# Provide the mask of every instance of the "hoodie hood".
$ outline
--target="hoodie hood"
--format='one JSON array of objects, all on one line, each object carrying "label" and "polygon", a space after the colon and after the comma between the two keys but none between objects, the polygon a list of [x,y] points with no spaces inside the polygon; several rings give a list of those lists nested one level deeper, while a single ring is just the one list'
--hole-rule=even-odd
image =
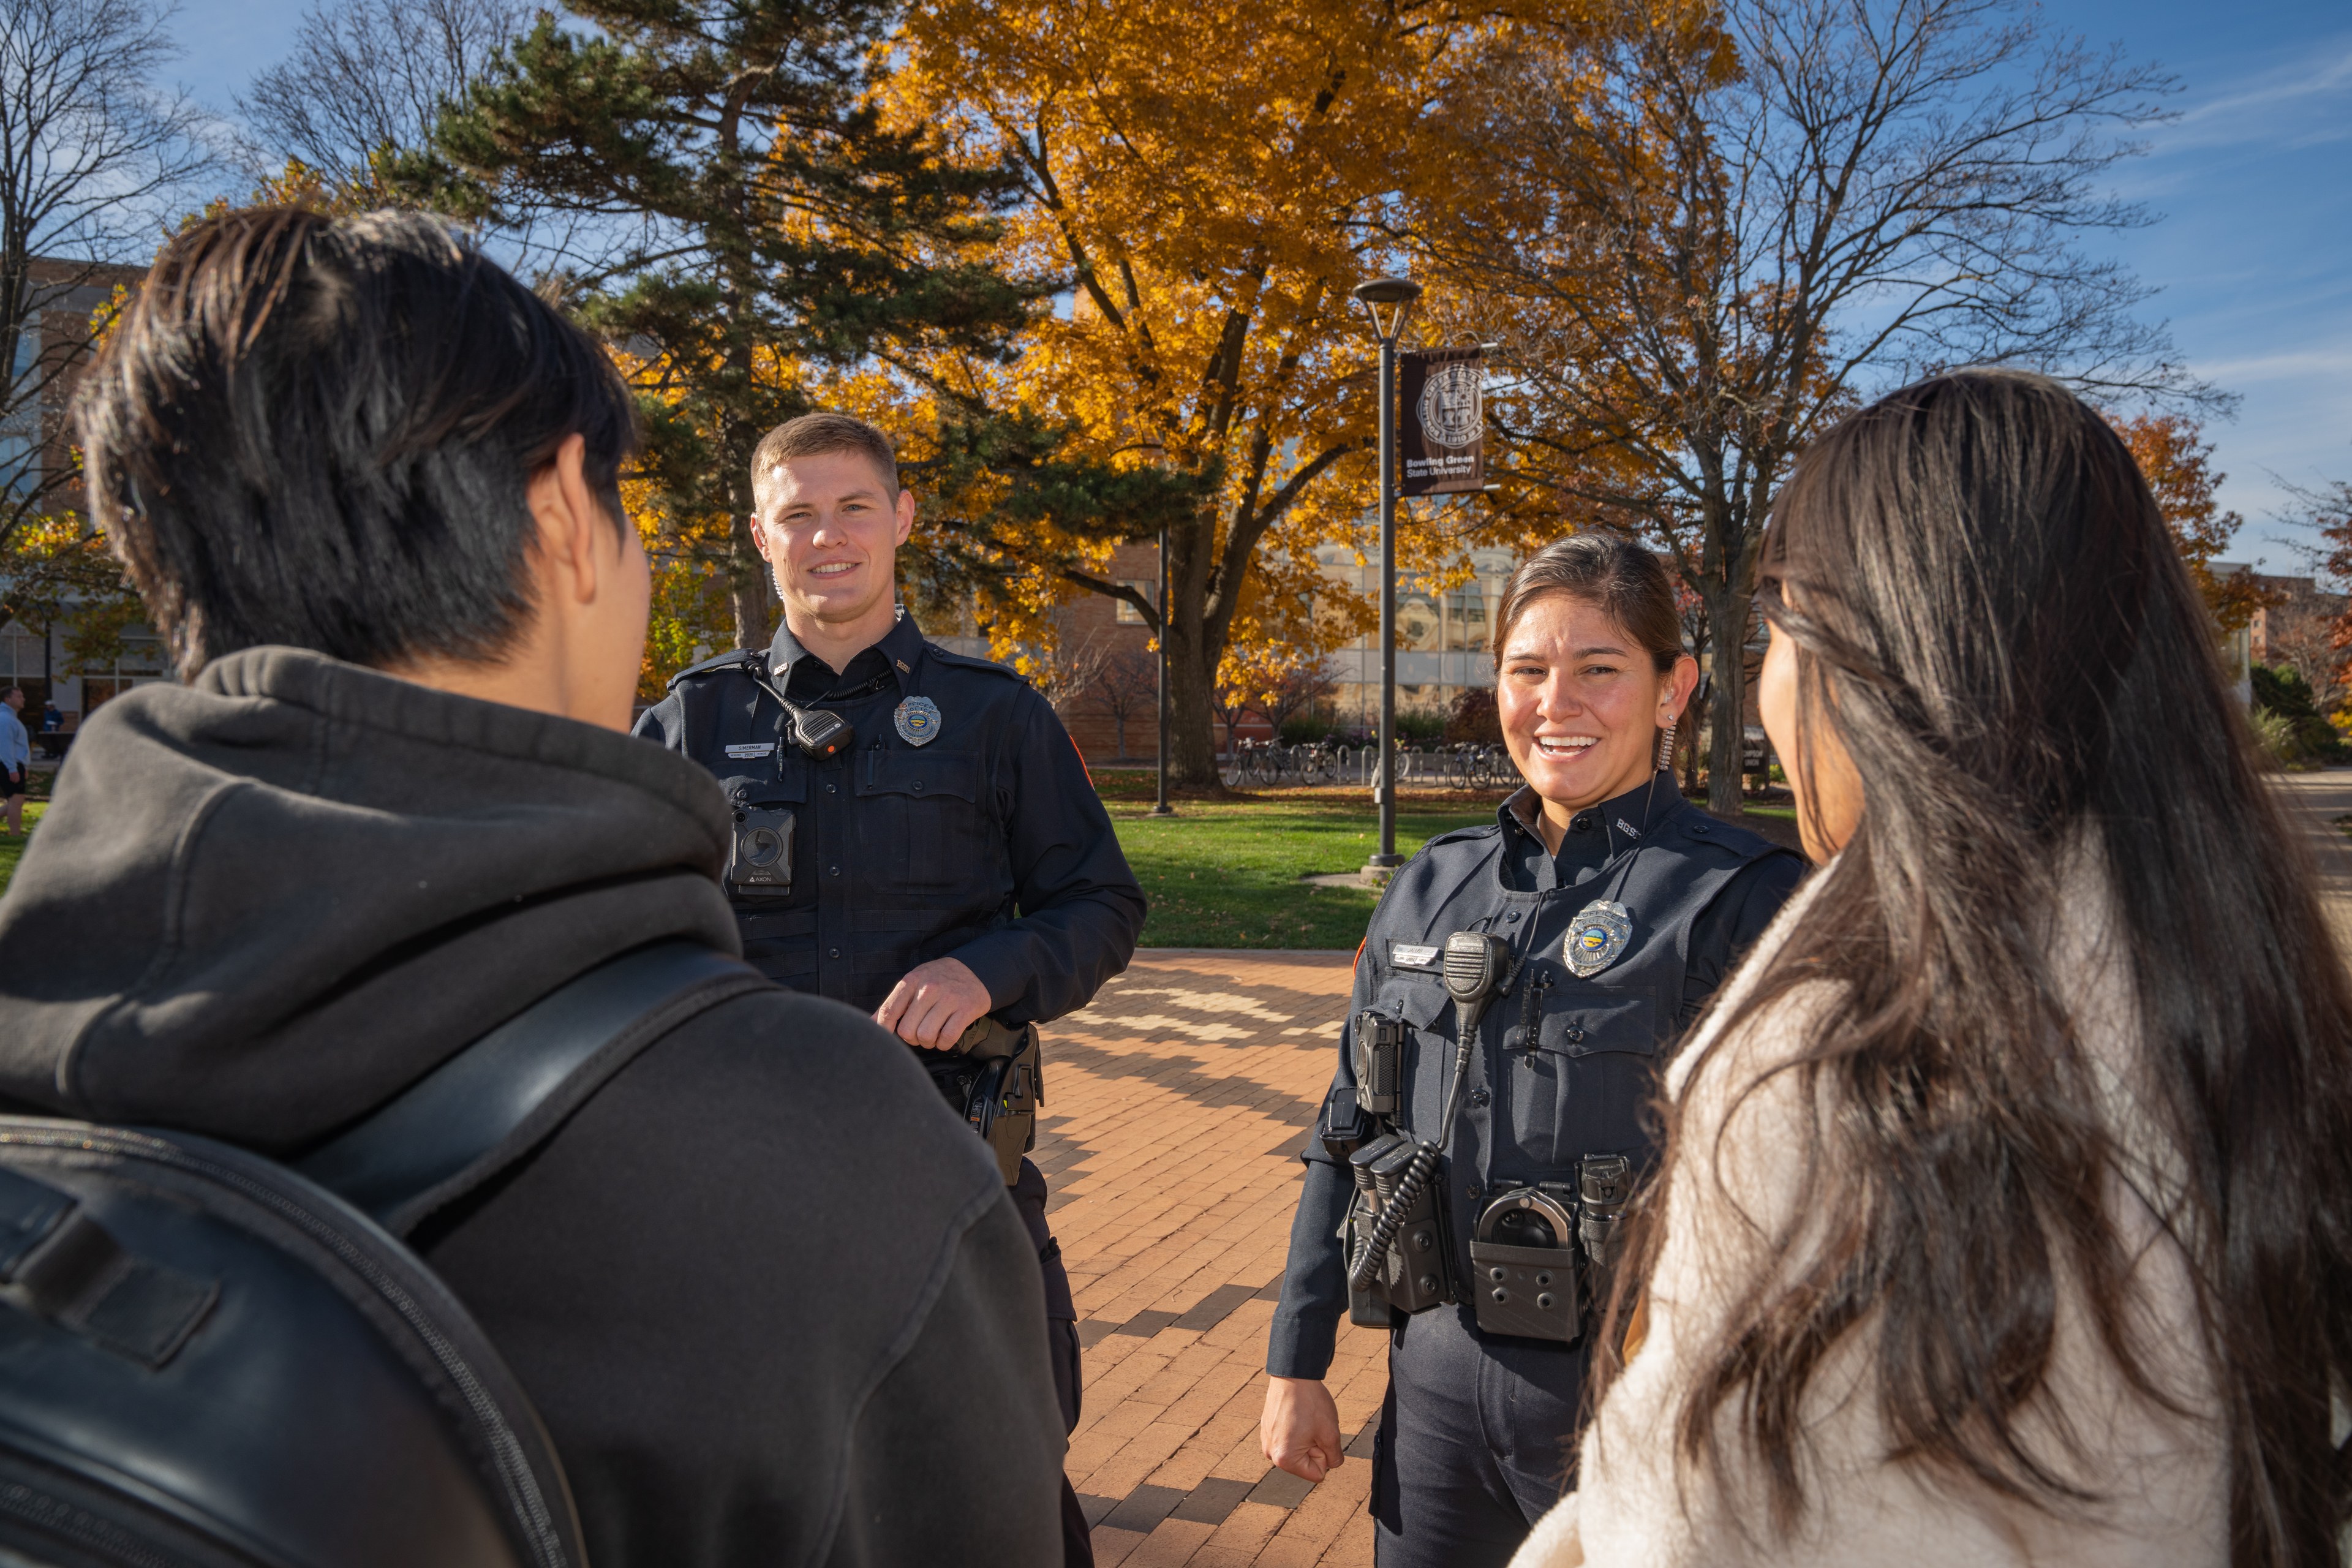
[{"label": "hoodie hood", "polygon": [[736,925],[717,880],[730,823],[722,794],[703,768],[653,743],[566,719],[444,693],[301,649],[262,647],[215,660],[190,686],[147,685],[106,703],[79,733],[50,807],[0,906],[0,1096],[50,1112],[192,1130],[273,1152],[308,1142],[371,1110],[544,993],[610,955],[677,935],[740,952]]}]

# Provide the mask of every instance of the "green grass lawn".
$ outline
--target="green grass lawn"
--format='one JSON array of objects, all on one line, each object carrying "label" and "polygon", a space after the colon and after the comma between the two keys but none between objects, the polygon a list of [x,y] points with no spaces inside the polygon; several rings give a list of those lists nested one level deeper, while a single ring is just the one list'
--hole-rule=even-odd
[{"label": "green grass lawn", "polygon": [[[1370,889],[1318,887],[1299,881],[1304,875],[1354,871],[1377,847],[1377,815],[1361,789],[1280,790],[1221,802],[1178,798],[1174,818],[1151,818],[1152,777],[1144,772],[1099,770],[1095,776],[1126,853],[1151,904],[1140,942],[1150,947],[1353,948],[1361,939],[1377,897]],[[1437,833],[1492,820],[1498,795],[1429,791],[1407,793],[1400,799],[1397,849],[1408,857]],[[1793,805],[1769,800],[1748,802],[1745,826],[1793,847],[1796,838]]]},{"label": "green grass lawn", "polygon": [[[1304,875],[1355,871],[1378,848],[1375,810],[1360,790],[1349,798],[1310,797],[1296,791],[1226,802],[1178,800],[1173,818],[1151,818],[1147,790],[1142,800],[1113,799],[1107,802],[1124,850],[1151,904],[1140,942],[1146,946],[1178,947],[1353,949],[1362,938],[1377,897],[1370,889],[1318,887],[1299,880]],[[1493,819],[1494,807],[1465,795],[1456,800],[1401,799],[1396,848],[1407,856],[1437,833]]]},{"label": "green grass lawn", "polygon": [[[1361,939],[1377,897],[1368,887],[1317,887],[1300,880],[1306,875],[1355,872],[1377,848],[1377,815],[1362,790],[1285,790],[1220,801],[1178,798],[1173,818],[1149,816],[1153,794],[1150,774],[1104,770],[1096,776],[1124,849],[1151,903],[1141,942],[1160,947],[1353,949]],[[1406,793],[1399,804],[1397,848],[1408,857],[1435,834],[1492,820],[1496,795],[1433,791]],[[1776,838],[1793,840],[1793,810],[1785,805],[1750,804],[1748,825]],[[0,838],[0,890],[14,873],[26,839]],[[32,800],[24,813],[28,828],[37,822],[47,803]]]},{"label": "green grass lawn", "polygon": [[26,837],[0,837],[0,891],[4,891],[14,873],[30,833],[46,809],[46,801],[28,801],[24,808],[23,820],[27,830]]}]

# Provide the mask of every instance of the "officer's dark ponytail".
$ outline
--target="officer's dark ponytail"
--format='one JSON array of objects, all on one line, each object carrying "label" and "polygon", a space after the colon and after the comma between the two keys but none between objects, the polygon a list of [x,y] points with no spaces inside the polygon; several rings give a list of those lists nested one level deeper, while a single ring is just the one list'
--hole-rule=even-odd
[{"label": "officer's dark ponytail", "polygon": [[1555,595],[1572,596],[1598,606],[1650,654],[1659,675],[1669,673],[1685,650],[1674,592],[1664,567],[1653,552],[1626,540],[1596,533],[1582,533],[1552,542],[1522,562],[1508,580],[1500,602],[1492,650],[1498,669],[1506,645],[1517,622],[1534,603]]}]

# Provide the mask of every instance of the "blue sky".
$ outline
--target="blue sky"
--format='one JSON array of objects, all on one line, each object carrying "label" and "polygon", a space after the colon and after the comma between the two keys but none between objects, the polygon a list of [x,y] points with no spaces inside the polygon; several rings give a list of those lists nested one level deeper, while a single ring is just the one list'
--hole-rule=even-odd
[{"label": "blue sky", "polygon": [[[2208,429],[2228,479],[2221,498],[2249,520],[2235,554],[2278,571],[2299,571],[2291,533],[2275,521],[2292,506],[2278,480],[2309,485],[2352,476],[2352,9],[2339,0],[2054,0],[2042,8],[2048,23],[2168,67],[2181,79],[2180,120],[2149,133],[2150,154],[2122,166],[2117,189],[2166,215],[2163,223],[2123,238],[2116,252],[2161,291],[2148,310],[2167,319],[2193,371],[2243,398],[2237,418]],[[186,87],[224,112],[249,77],[289,48],[302,0],[185,0],[175,27],[186,51],[177,71]]]}]

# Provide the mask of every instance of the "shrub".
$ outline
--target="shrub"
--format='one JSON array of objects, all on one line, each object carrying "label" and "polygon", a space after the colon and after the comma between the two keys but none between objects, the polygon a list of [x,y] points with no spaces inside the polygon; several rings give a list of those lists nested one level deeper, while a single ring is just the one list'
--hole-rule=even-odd
[{"label": "shrub", "polygon": [[[2347,754],[2343,736],[2318,709],[2309,687],[2291,668],[2254,666],[2251,672],[2257,736],[2281,764],[2340,761]],[[2265,714],[2284,726],[2284,737],[2273,749],[2263,721]]]},{"label": "shrub", "polygon": [[1322,742],[1331,737],[1333,727],[1329,721],[1310,715],[1295,715],[1285,720],[1280,727],[1279,739],[1284,743],[1293,745]]},{"label": "shrub", "polygon": [[1492,688],[1470,687],[1460,689],[1452,704],[1443,731],[1443,740],[1449,743],[1466,742],[1484,745],[1499,745],[1503,742],[1496,691]]},{"label": "shrub", "polygon": [[1407,743],[1426,743],[1437,742],[1444,738],[1446,727],[1445,718],[1440,712],[1419,710],[1400,710],[1395,716],[1396,731],[1400,740]]},{"label": "shrub", "polygon": [[2273,767],[2284,767],[2292,760],[2296,750],[2296,740],[2293,721],[2266,708],[2258,707],[2252,710],[2250,718],[2255,739],[2262,752]]}]

